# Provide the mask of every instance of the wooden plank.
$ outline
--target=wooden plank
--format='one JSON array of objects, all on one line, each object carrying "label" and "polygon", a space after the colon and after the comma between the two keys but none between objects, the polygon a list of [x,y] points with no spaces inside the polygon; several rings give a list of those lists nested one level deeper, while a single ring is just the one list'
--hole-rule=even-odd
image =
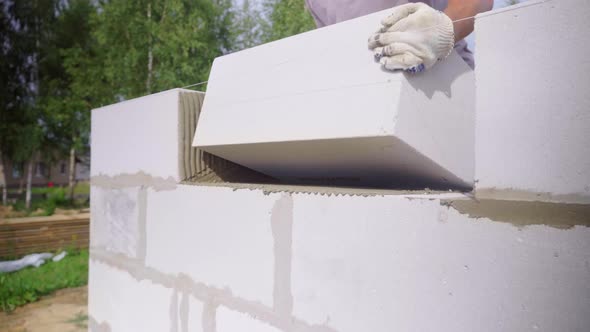
[{"label": "wooden plank", "polygon": [[46,217],[24,218],[14,219],[0,222],[0,257],[19,257],[29,253],[40,252],[53,251],[70,247],[81,248],[88,248],[89,244],[89,214],[85,214],[74,216],[58,216]]}]

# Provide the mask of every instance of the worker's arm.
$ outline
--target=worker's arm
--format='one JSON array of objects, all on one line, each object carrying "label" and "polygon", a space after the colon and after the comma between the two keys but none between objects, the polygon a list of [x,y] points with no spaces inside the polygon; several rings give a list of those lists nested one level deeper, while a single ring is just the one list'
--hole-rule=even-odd
[{"label": "worker's arm", "polygon": [[[491,10],[493,6],[493,0],[449,0],[447,7],[444,12],[453,21],[455,21],[472,17],[480,13]],[[454,30],[455,40],[459,41],[463,39],[471,33],[474,29],[474,19],[468,19],[454,23]]]},{"label": "worker's arm", "polygon": [[411,3],[393,8],[391,14],[382,20],[382,25],[379,31],[369,38],[369,47],[375,51],[375,55],[386,69],[394,70],[400,69],[412,72],[419,72],[431,67],[438,61],[447,57],[453,49],[455,41],[462,39],[473,31],[474,19],[470,18],[477,14],[491,9],[493,5],[493,0],[449,0],[445,12],[440,12],[422,3]]}]

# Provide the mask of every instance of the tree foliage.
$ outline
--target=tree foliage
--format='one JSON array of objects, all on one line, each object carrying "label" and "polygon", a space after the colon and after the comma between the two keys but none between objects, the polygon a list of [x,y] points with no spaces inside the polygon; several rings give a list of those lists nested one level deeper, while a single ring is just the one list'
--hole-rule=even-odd
[{"label": "tree foliage", "polygon": [[183,0],[167,0],[163,1],[143,0],[132,1],[122,0],[100,1],[98,13],[93,21],[96,28],[94,35],[103,54],[104,63],[101,67],[111,91],[119,98],[129,98],[206,80],[212,60],[231,46],[232,38],[229,24],[232,19],[232,13],[228,10],[229,2],[225,1],[197,0],[193,1]]},{"label": "tree foliage", "polygon": [[252,47],[261,44],[263,41],[263,36],[267,28],[267,23],[263,18],[261,9],[257,8],[257,3],[250,0],[243,0],[242,6],[238,8],[235,17],[236,19],[234,25],[235,41],[231,48],[233,50],[240,50]]},{"label": "tree foliage", "polygon": [[314,28],[313,20],[305,7],[304,0],[244,0],[238,3],[230,0],[5,0],[0,3],[0,154],[7,159],[17,162],[28,162],[39,156],[48,161],[66,157],[70,151],[81,152],[88,148],[90,125],[90,110],[110,103],[207,80],[212,60],[220,55],[300,33]]},{"label": "tree foliage", "polygon": [[311,30],[315,28],[315,24],[312,17],[306,8],[304,0],[266,0],[263,4],[268,20],[264,41],[273,41]]}]

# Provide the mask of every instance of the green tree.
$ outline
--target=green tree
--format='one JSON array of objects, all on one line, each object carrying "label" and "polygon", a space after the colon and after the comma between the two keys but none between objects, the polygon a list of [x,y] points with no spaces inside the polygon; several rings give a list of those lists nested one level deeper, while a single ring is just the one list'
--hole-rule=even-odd
[{"label": "green tree", "polygon": [[23,42],[22,35],[23,33],[14,20],[15,3],[7,2],[0,9],[0,44],[5,46],[0,48],[0,173],[0,187],[2,187],[2,202],[5,206],[7,197],[5,168],[3,162],[12,156],[15,139],[17,135],[14,124],[22,122],[22,118],[20,112],[23,108],[26,97],[28,92],[25,86],[29,68],[27,64],[25,52],[26,48]]},{"label": "green tree", "polygon": [[308,31],[315,28],[315,24],[312,17],[306,8],[304,0],[266,0],[263,5],[267,18],[269,24],[265,27],[264,40],[266,42],[273,41]]},{"label": "green tree", "polygon": [[236,10],[235,25],[233,30],[235,34],[235,41],[231,51],[237,51],[255,46],[261,44],[263,40],[263,34],[268,23],[263,19],[261,11],[249,0],[244,0],[241,7]]},{"label": "green tree", "polygon": [[27,183],[26,206],[30,207],[33,160],[43,139],[40,117],[40,108],[37,101],[41,88],[40,71],[41,65],[45,60],[44,51],[49,45],[49,39],[55,19],[58,1],[50,0],[41,1],[27,0],[11,1],[7,0],[2,3],[2,27],[1,38],[3,42],[2,55],[3,66],[2,79],[2,89],[0,117],[1,119],[0,150],[4,157],[16,162],[27,161]]},{"label": "green tree", "polygon": [[126,99],[206,80],[212,60],[217,56],[230,49],[232,38],[230,29],[232,19],[228,1],[196,0],[141,0],[135,1],[111,0],[99,2],[99,10],[93,22],[95,36],[103,57],[102,66],[106,80],[114,95],[121,99]]},{"label": "green tree", "polygon": [[[51,44],[43,51],[47,59],[40,64],[41,70],[41,77],[39,105],[42,111],[42,121],[44,128],[45,139],[43,143],[43,151],[47,151],[43,159],[49,161],[54,161],[62,156],[69,155],[70,162],[69,173],[69,196],[72,201],[75,175],[75,160],[77,153],[83,151],[87,145],[89,136],[89,122],[90,109],[97,106],[104,97],[99,94],[104,92],[101,86],[100,74],[97,70],[97,65],[90,62],[99,59],[94,54],[93,43],[91,33],[90,18],[97,12],[90,0],[71,0],[62,3],[57,13],[57,18],[50,36]],[[82,84],[88,84],[94,93],[88,94],[88,88],[79,89]],[[91,83],[90,78],[96,80]],[[87,76],[93,74],[97,76]]]}]

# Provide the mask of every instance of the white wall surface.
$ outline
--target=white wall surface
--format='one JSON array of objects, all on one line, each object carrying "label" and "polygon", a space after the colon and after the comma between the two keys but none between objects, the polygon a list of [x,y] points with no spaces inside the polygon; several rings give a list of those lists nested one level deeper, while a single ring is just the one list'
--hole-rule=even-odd
[{"label": "white wall surface", "polygon": [[480,15],[476,21],[477,51],[477,93],[476,176],[478,195],[490,190],[508,190],[534,193],[547,193],[555,200],[590,202],[590,96],[590,61],[589,55],[590,25],[590,2],[581,0],[555,0],[551,1],[530,1],[522,5]]},{"label": "white wall surface", "polygon": [[[113,331],[126,331],[117,310],[125,310],[128,315],[141,315],[156,323],[142,326],[142,331],[162,331],[161,319],[199,331],[319,331],[334,332],[363,331],[587,331],[590,324],[590,228],[581,225],[560,229],[547,224],[515,225],[510,221],[472,218],[443,203],[444,196],[429,195],[343,196],[323,196],[311,194],[266,194],[261,190],[233,190],[229,188],[179,185],[175,190],[147,192],[147,263],[123,256],[111,256],[99,248],[93,249],[90,288],[91,299],[90,314],[96,322],[107,321]],[[185,306],[185,319],[178,322],[176,311],[181,312],[183,293],[198,303]],[[212,320],[217,330],[203,328]],[[173,289],[179,294],[173,298]]]},{"label": "white wall surface", "polygon": [[419,199],[411,200],[401,197],[375,197],[368,199],[353,197],[318,197],[298,195],[294,199],[293,260],[293,280],[294,315],[312,323],[326,323],[336,331],[532,331],[539,329],[549,331],[582,331],[590,327],[590,321],[584,316],[590,313],[590,268],[586,252],[590,247],[590,231],[586,226],[565,231],[538,225],[520,229],[510,224],[471,219],[451,208],[443,207],[438,200]]},{"label": "white wall surface", "polygon": [[142,281],[135,279],[127,273],[91,259],[89,267],[89,284],[88,311],[91,317],[90,331],[94,331],[92,322],[99,324],[106,324],[111,328],[106,331],[170,331],[171,320],[169,312],[170,302],[173,290],[153,283],[149,281]]},{"label": "white wall surface", "polygon": [[91,176],[100,175],[118,175],[123,173],[134,174],[141,171],[151,175],[165,178],[172,177],[178,180],[178,99],[179,89],[173,89],[156,94],[131,100],[97,109],[92,112],[91,127],[92,138],[91,161]]},{"label": "white wall surface", "polygon": [[278,194],[261,196],[255,192],[245,191],[234,192],[229,188],[221,188],[214,190],[189,186],[179,186],[177,190],[156,192],[150,189],[148,193],[147,218],[147,236],[146,265],[168,274],[183,273],[210,286],[222,289],[228,287],[234,294],[247,299],[255,299],[272,307],[273,299],[273,239],[270,218],[270,212]]},{"label": "white wall surface", "polygon": [[[475,91],[473,72],[455,53],[424,75],[411,75],[383,70],[367,47],[367,39],[378,27],[385,13],[381,12],[302,34],[218,58],[214,62],[202,111],[195,137],[194,145],[235,162],[276,177],[285,177],[284,158],[278,151],[293,149],[290,154],[298,158],[303,167],[288,169],[290,178],[311,176],[307,170],[327,166],[317,164],[317,159],[303,155],[302,151],[323,155],[331,154],[335,148],[349,149],[353,166],[363,178],[376,169],[389,169],[389,177],[399,169],[397,162],[421,156],[425,163],[439,166],[461,179],[451,184],[470,186],[473,181],[474,99]],[[388,139],[389,150],[385,152],[382,144],[374,143],[372,154],[367,159],[365,146],[358,150],[350,147],[367,138]],[[360,176],[345,168],[350,162],[344,163],[336,157],[329,167],[335,172],[344,172],[351,176]],[[402,141],[411,148],[395,150],[396,139]],[[325,141],[333,142],[336,147],[325,148]],[[437,180],[447,177],[438,172]],[[249,149],[250,153],[240,154],[243,149]],[[386,156],[393,150],[393,159]],[[323,174],[314,174],[319,179]],[[412,170],[417,164],[410,164]]]},{"label": "white wall surface", "polygon": [[250,315],[229,310],[224,307],[220,307],[217,316],[219,322],[217,324],[217,332],[251,331],[262,332],[279,332],[281,331],[263,322],[254,319]]}]

